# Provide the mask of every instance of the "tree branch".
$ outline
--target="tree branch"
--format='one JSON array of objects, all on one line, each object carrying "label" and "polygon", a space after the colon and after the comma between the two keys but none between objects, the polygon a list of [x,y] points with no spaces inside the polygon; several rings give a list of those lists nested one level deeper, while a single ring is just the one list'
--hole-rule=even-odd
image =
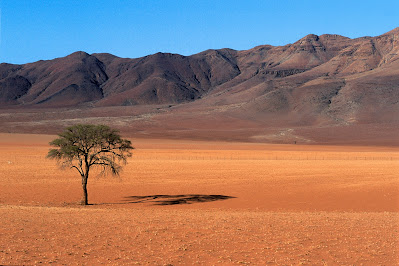
[{"label": "tree branch", "polygon": [[85,175],[83,173],[83,171],[82,171],[76,166],[72,165],[71,168],[73,168],[77,169],[81,176]]}]

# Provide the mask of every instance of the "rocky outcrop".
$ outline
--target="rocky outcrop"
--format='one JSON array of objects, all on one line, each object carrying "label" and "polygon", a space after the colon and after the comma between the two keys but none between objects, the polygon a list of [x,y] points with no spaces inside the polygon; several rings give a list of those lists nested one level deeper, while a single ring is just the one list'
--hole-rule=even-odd
[{"label": "rocky outcrop", "polygon": [[129,105],[147,105],[192,103],[196,106],[218,106],[223,105],[240,106],[240,115],[250,117],[260,114],[276,113],[301,113],[300,119],[305,123],[320,121],[320,116],[340,123],[378,121],[380,112],[391,112],[381,117],[390,122],[394,116],[399,115],[399,32],[398,28],[380,36],[351,39],[343,36],[327,34],[319,36],[310,34],[292,44],[276,47],[264,45],[245,51],[236,51],[231,49],[209,50],[190,56],[165,53],[159,53],[136,59],[120,58],[110,54],[88,54],[84,52],[77,52],[65,57],[22,65],[0,64],[0,99],[1,107],[13,106],[28,107],[124,106]]}]

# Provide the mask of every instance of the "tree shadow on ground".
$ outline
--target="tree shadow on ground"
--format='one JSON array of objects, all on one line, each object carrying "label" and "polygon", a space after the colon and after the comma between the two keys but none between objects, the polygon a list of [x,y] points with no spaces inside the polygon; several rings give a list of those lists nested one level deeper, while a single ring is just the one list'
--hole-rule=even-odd
[{"label": "tree shadow on ground", "polygon": [[129,196],[125,198],[126,203],[153,203],[153,205],[173,205],[186,204],[201,203],[217,201],[230,199],[236,197],[221,195],[211,195],[189,194],[184,195],[159,195],[137,196]]}]

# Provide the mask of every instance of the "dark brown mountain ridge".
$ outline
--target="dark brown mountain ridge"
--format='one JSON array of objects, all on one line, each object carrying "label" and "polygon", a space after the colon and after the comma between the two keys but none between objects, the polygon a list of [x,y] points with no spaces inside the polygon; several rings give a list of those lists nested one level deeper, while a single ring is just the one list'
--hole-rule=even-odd
[{"label": "dark brown mountain ridge", "polygon": [[[58,109],[93,108],[91,115],[97,110],[120,106],[125,111],[119,114],[129,116],[148,114],[149,119],[139,119],[158,129],[188,131],[220,128],[220,139],[226,132],[241,131],[244,136],[237,139],[274,141],[266,132],[273,128],[290,130],[282,136],[293,135],[287,139],[299,139],[292,131],[299,132],[299,127],[316,128],[338,126],[353,128],[359,125],[388,125],[394,133],[399,121],[399,27],[389,32],[379,36],[352,39],[338,35],[326,34],[319,36],[310,34],[294,43],[283,46],[260,45],[249,50],[239,51],[231,49],[209,50],[189,56],[165,53],[159,53],[135,59],[122,58],[109,54],[88,54],[84,52],[76,52],[66,57],[20,65],[0,63],[0,105],[2,110],[33,110],[37,108]],[[151,135],[148,125],[139,129]],[[316,141],[313,136],[306,141]]]}]

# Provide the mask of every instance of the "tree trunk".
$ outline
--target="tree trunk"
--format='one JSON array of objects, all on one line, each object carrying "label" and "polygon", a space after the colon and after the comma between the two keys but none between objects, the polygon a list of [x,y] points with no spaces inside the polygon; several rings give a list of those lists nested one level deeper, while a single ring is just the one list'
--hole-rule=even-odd
[{"label": "tree trunk", "polygon": [[85,165],[85,171],[83,176],[82,174],[82,180],[83,194],[82,205],[88,205],[88,197],[87,188],[87,184],[89,173],[89,168],[88,158],[88,154],[85,154],[85,161],[84,159]]},{"label": "tree trunk", "polygon": [[87,177],[82,177],[82,183],[83,193],[83,197],[81,203],[83,205],[88,205],[88,200],[87,183]]}]

